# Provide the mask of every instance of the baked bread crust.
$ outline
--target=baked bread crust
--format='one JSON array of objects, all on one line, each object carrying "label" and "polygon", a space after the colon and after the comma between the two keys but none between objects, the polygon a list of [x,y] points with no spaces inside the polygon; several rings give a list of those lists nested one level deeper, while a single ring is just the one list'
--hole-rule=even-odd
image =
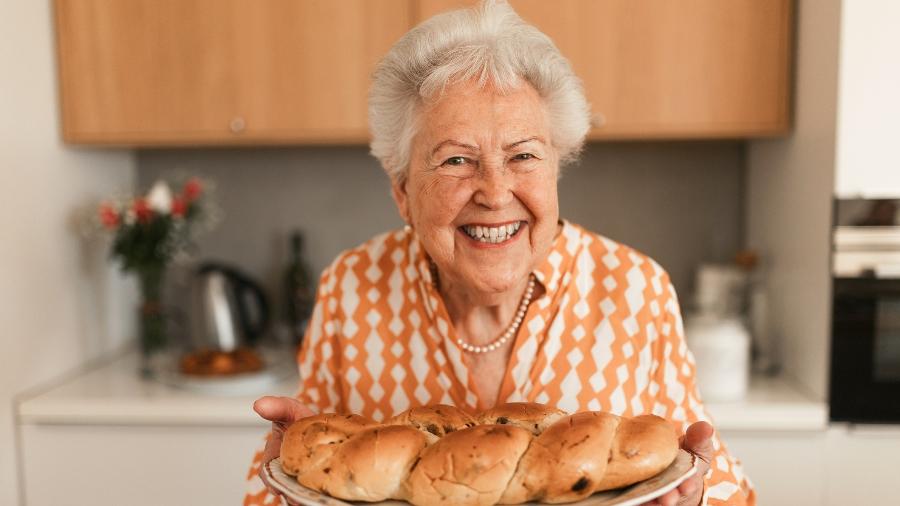
[{"label": "baked bread crust", "polygon": [[281,450],[281,460],[282,466],[286,473],[296,476],[303,471],[309,471],[323,468],[326,462],[330,461],[341,444],[351,436],[369,427],[380,425],[369,419],[358,415],[341,415],[333,414],[322,414],[304,418],[293,424],[286,430],[283,438]]},{"label": "baked bread crust", "polygon": [[326,414],[304,418],[285,430],[281,451],[282,467],[287,474],[295,476],[300,484],[341,499],[359,501],[406,500],[417,506],[440,504],[471,505],[516,504],[531,501],[563,503],[581,500],[596,492],[630,485],[654,476],[670,465],[678,453],[678,436],[673,425],[654,414],[628,418],[601,412],[582,412],[570,415],[552,407],[534,403],[509,403],[472,416],[455,407],[442,405],[409,409],[380,424],[362,416]]},{"label": "baked bread crust", "polygon": [[518,427],[506,425],[480,425],[468,429],[452,432],[424,451],[420,461],[410,475],[404,499],[415,505],[463,504],[470,505],[492,505],[498,503],[509,481],[515,472],[521,455],[525,453],[532,439],[530,432]]},{"label": "baked bread crust", "polygon": [[435,436],[442,437],[452,432],[466,428],[472,427],[477,424],[476,420],[466,412],[454,406],[439,404],[430,406],[412,408],[394,416],[387,421],[386,425],[406,425],[429,433]]},{"label": "baked bread crust", "polygon": [[477,415],[478,424],[511,424],[529,430],[533,435],[537,436],[556,421],[564,417],[568,413],[545,404],[524,402],[516,402],[498,405]]}]

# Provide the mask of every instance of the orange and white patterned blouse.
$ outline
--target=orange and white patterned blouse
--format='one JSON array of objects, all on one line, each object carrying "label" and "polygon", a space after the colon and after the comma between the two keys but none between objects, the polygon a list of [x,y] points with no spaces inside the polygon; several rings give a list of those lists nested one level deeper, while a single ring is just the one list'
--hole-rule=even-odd
[{"label": "orange and white patterned blouse", "polygon": [[[690,423],[709,419],[694,384],[695,364],[685,343],[679,306],[667,273],[656,262],[635,250],[565,221],[546,260],[533,274],[546,290],[530,306],[516,337],[497,402],[531,401],[554,405],[566,411],[601,410],[627,416],[652,413],[681,424],[684,431]],[[306,337],[298,357],[301,381],[298,398],[316,412],[358,413],[379,420],[411,407],[437,403],[452,404],[474,412],[490,407],[480,400],[442,299],[433,283],[429,259],[412,231],[403,230],[384,234],[340,255],[321,277],[316,304]],[[705,501],[713,505],[755,505],[755,494],[738,461],[729,455],[719,438],[714,436],[715,455],[705,479]],[[244,505],[278,504],[256,475],[262,455],[259,451],[248,474],[249,488]]]}]

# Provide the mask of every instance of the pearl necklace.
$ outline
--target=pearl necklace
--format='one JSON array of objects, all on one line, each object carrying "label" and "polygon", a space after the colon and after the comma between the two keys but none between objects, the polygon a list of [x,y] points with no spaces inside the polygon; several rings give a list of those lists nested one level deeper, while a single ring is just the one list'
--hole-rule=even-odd
[{"label": "pearl necklace", "polygon": [[524,318],[526,310],[532,299],[535,284],[535,280],[534,276],[529,275],[529,281],[527,287],[512,323],[502,335],[492,342],[485,345],[479,346],[473,345],[466,342],[461,338],[457,338],[457,344],[465,351],[478,354],[493,351],[501,347],[510,339],[515,336]]}]

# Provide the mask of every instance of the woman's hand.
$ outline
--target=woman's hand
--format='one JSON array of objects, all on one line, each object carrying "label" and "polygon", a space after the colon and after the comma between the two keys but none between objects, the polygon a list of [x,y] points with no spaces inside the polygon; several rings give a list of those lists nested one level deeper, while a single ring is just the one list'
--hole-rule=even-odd
[{"label": "woman's hand", "polygon": [[260,468],[258,475],[266,486],[271,494],[278,496],[282,495],[274,489],[266,478],[263,469],[264,465],[280,455],[280,450],[284,432],[292,423],[302,418],[314,415],[312,411],[296,399],[291,397],[282,397],[266,396],[254,401],[253,409],[263,418],[272,422],[271,434],[267,442],[264,450]]},{"label": "woman's hand", "polygon": [[703,478],[709,469],[714,451],[711,440],[714,430],[709,423],[700,421],[691,425],[681,440],[681,448],[697,456],[698,471],[674,490],[645,504],[657,506],[695,506],[700,504],[703,491]]}]

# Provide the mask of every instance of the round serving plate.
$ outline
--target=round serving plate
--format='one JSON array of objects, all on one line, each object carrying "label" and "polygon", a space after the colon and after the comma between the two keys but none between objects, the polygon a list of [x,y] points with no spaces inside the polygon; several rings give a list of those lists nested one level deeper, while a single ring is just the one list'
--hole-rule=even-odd
[{"label": "round serving plate", "polygon": [[[698,471],[694,455],[680,449],[678,454],[672,464],[662,472],[653,477],[625,488],[597,493],[581,501],[569,504],[576,506],[636,506],[661,496],[672,490]],[[376,506],[408,506],[407,502],[394,500],[372,503],[346,502],[307,488],[297,483],[294,477],[286,474],[281,467],[280,460],[277,458],[264,465],[264,472],[272,486],[293,502],[306,506],[349,506],[365,504]],[[524,503],[528,506],[536,506],[541,503]]]}]

